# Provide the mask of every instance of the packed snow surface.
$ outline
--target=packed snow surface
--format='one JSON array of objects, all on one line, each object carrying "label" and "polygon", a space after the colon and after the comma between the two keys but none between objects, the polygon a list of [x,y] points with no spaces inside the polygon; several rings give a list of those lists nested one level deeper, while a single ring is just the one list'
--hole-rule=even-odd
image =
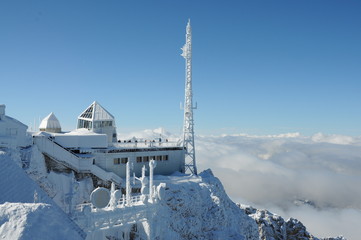
[{"label": "packed snow surface", "polygon": [[0,205],[0,239],[38,239],[36,240],[44,239],[60,240],[67,239],[83,239],[83,236],[73,227],[69,223],[68,217],[57,207],[48,204],[40,203],[7,203],[9,202]]},{"label": "packed snow surface", "polygon": [[0,193],[0,204],[7,202],[13,202],[34,203],[34,193],[37,192],[39,198],[44,202],[49,203],[50,199],[48,197],[35,182],[32,181],[22,168],[20,168],[21,162],[19,151],[12,149],[5,150],[0,150],[0,161],[1,165],[0,170],[0,175],[2,176],[0,179],[1,192]]}]

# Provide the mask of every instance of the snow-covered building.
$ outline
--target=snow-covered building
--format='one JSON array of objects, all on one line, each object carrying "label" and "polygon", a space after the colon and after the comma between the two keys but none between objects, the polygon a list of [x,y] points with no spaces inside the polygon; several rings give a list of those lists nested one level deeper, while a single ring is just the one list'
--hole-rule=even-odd
[{"label": "snow-covered building", "polygon": [[5,114],[5,110],[6,106],[2,103],[0,106],[0,146],[13,147],[26,147],[28,144],[29,146],[28,141],[27,134],[26,132],[28,127],[24,124],[17,120],[8,116]]},{"label": "snow-covered building", "polygon": [[34,142],[46,158],[48,167],[53,167],[56,165],[71,169],[80,174],[90,174],[94,177],[99,180],[100,185],[109,185],[110,181],[121,185],[122,179],[126,177],[126,163],[129,162],[132,167],[132,171],[137,177],[141,177],[143,165],[148,166],[150,160],[156,160],[157,166],[153,173],[156,175],[168,175],[178,172],[184,173],[185,169],[185,149],[178,141],[174,142],[159,138],[155,139],[132,139],[120,141],[117,137],[114,117],[104,108],[98,102],[93,102],[87,109],[80,114],[77,120],[77,129],[70,132],[61,132],[60,123],[52,113],[42,121],[40,128],[41,132],[34,135]]}]

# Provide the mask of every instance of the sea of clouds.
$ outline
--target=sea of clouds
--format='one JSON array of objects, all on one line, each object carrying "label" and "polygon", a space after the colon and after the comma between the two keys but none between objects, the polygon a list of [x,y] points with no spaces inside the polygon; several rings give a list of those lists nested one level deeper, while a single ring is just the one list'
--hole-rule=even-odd
[{"label": "sea of clouds", "polygon": [[319,237],[343,235],[349,239],[358,239],[361,235],[361,229],[357,226],[361,219],[361,137],[317,134],[309,137],[294,133],[271,136],[254,136],[243,134],[215,136],[197,136],[196,143],[197,163],[199,169],[211,168],[215,175],[220,178],[230,197],[236,202],[247,203],[254,206],[267,209],[286,218],[293,217],[303,222],[311,233]]},{"label": "sea of clouds", "polygon": [[[323,237],[343,235],[350,240],[357,240],[361,234],[361,228],[358,226],[361,220],[361,137],[355,137],[335,135],[327,135],[319,133],[312,136],[303,136],[297,132],[278,135],[257,136],[242,134],[211,136],[196,136],[196,158],[199,171],[211,168],[213,172],[222,182],[229,196],[236,202],[252,205],[255,207],[267,209],[285,218],[293,217],[303,222],[311,233],[318,237]],[[129,137],[133,136],[150,138],[154,136],[173,137],[163,129],[159,128],[154,130],[146,130],[142,132],[128,134]]]}]

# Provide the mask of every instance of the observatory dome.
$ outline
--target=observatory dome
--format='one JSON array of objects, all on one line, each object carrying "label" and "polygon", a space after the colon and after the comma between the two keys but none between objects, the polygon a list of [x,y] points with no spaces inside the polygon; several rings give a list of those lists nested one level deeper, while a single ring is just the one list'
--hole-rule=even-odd
[{"label": "observatory dome", "polygon": [[59,120],[56,117],[53,113],[51,113],[46,117],[44,118],[40,124],[39,129],[41,131],[57,133],[61,132],[61,128]]}]

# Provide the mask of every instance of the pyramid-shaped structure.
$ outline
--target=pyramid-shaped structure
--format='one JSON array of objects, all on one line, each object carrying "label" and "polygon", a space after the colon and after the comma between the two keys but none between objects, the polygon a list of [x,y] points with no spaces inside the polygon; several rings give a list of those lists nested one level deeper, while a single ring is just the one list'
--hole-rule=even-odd
[{"label": "pyramid-shaped structure", "polygon": [[83,113],[82,112],[78,118],[78,119],[82,119],[92,121],[112,121],[114,120],[114,116],[111,114],[97,102],[95,100]]},{"label": "pyramid-shaped structure", "polygon": [[88,108],[79,115],[77,128],[82,129],[84,128],[95,133],[107,134],[108,138],[108,142],[117,142],[117,137],[115,124],[115,120],[112,114],[111,114],[104,108],[98,103],[95,100]]},{"label": "pyramid-shaped structure", "polygon": [[53,114],[55,113],[50,113],[48,116],[43,119],[39,126],[40,131],[52,132],[56,133],[61,132],[61,126],[59,121],[55,115]]}]

